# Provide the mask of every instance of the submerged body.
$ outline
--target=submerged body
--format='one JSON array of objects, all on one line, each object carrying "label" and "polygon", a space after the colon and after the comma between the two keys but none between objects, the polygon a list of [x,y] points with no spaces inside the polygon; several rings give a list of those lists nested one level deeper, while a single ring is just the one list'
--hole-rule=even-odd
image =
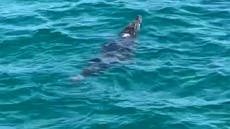
[{"label": "submerged body", "polygon": [[142,20],[141,16],[137,16],[136,20],[132,22],[127,26],[125,27],[120,35],[118,40],[104,45],[101,52],[101,56],[97,58],[91,59],[89,65],[77,76],[72,79],[77,80],[81,80],[88,76],[91,76],[99,73],[107,69],[113,65],[121,62],[126,60],[132,56],[133,50],[135,46],[135,39],[140,28],[140,27]]},{"label": "submerged body", "polygon": [[120,41],[116,41],[112,43],[107,44],[102,48],[102,52],[101,56],[90,60],[89,66],[84,69],[81,74],[81,75],[86,76],[88,76],[96,74],[108,68],[113,65],[121,62],[126,60],[131,57],[133,52],[134,47],[134,43],[135,44],[133,40],[125,39],[121,39]]}]

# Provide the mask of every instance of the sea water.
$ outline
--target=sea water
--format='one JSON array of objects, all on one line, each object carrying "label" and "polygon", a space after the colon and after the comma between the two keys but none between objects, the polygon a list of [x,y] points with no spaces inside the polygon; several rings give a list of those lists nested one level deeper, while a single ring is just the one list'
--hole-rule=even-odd
[{"label": "sea water", "polygon": [[[0,129],[7,129],[230,129],[230,0],[115,0],[0,0]],[[117,38],[117,36],[128,23],[135,19],[137,15],[142,15],[143,21],[140,32],[136,40],[137,44],[133,57],[126,62],[113,66],[96,76],[88,77],[82,82],[74,82],[70,78],[79,74],[87,65],[89,60],[100,55],[101,47],[106,43]]]}]

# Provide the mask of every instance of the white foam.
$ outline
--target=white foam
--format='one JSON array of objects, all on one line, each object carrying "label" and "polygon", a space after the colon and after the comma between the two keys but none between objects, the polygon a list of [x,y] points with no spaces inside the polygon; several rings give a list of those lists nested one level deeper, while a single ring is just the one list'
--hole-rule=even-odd
[{"label": "white foam", "polygon": [[75,81],[79,81],[84,80],[84,76],[80,75],[76,75],[78,76],[71,77],[71,80]]},{"label": "white foam", "polygon": [[126,33],[122,34],[122,36],[123,38],[130,37],[130,34],[129,33]]}]

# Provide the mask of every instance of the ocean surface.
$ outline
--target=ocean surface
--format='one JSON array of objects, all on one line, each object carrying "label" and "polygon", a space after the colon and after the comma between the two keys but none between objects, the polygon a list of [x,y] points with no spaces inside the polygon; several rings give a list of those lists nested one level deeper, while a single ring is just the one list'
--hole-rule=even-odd
[{"label": "ocean surface", "polygon": [[[230,0],[224,0],[95,0],[0,0],[0,129],[230,129]],[[100,55],[101,47],[106,43],[117,38],[122,29],[138,15],[142,15],[143,23],[137,39],[137,46],[134,52],[134,57],[125,62],[114,66],[95,76],[89,77],[80,83],[69,79],[79,74],[87,65],[89,60]]]}]

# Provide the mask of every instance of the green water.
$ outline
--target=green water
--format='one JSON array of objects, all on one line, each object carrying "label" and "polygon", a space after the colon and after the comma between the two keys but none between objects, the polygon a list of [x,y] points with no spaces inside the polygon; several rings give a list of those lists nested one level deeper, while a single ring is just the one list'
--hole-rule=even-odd
[{"label": "green water", "polygon": [[[95,0],[89,1],[81,0],[0,0],[0,129],[7,129],[230,129],[230,28],[230,0],[150,0],[114,0]],[[97,76],[90,77],[79,83],[73,82],[69,78],[78,74],[87,64],[89,59],[99,56],[102,45],[111,40],[115,39],[124,26],[134,19],[139,13],[143,18],[143,24],[137,39],[137,47],[134,53],[134,57],[123,64],[115,65]]]}]

